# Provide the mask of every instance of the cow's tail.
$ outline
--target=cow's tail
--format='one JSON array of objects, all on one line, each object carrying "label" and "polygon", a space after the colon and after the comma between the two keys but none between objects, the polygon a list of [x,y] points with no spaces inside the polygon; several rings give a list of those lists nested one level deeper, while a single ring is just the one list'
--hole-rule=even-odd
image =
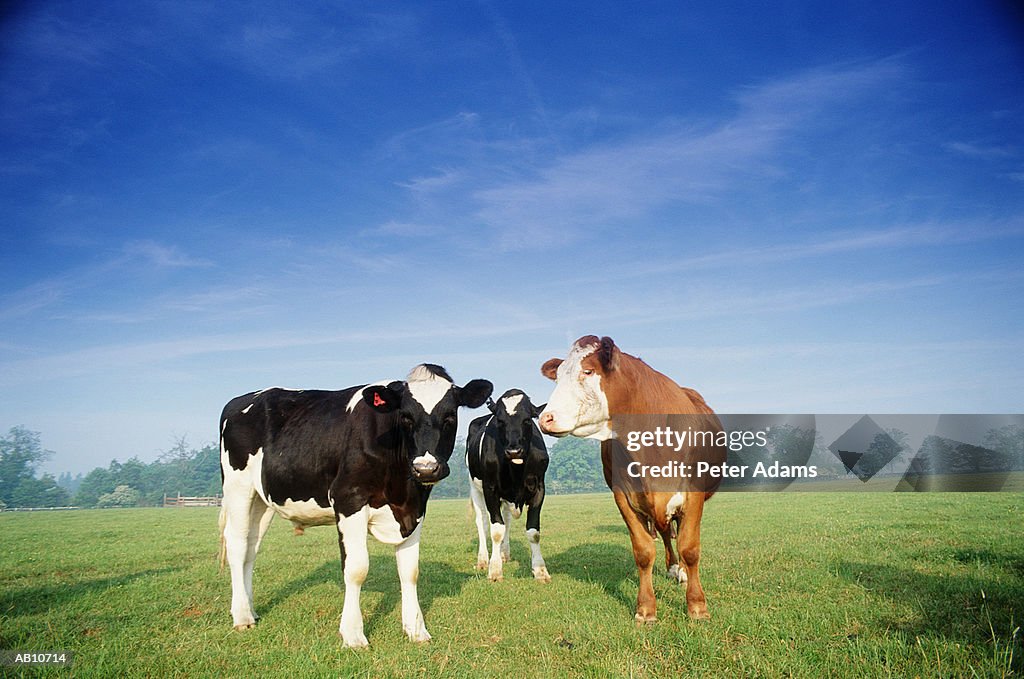
[{"label": "cow's tail", "polygon": [[226,562],[227,553],[226,544],[225,531],[227,519],[227,511],[222,499],[221,511],[220,511],[218,523],[219,527],[220,548],[219,549],[219,570],[222,572]]}]

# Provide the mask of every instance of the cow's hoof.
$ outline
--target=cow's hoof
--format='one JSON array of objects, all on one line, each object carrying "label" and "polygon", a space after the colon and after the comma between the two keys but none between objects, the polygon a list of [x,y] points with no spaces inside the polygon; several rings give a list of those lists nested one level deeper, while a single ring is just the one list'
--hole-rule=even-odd
[{"label": "cow's hoof", "polygon": [[706,608],[699,609],[691,609],[688,611],[688,615],[691,620],[699,622],[703,622],[710,621],[711,617]]},{"label": "cow's hoof", "polygon": [[501,555],[501,559],[504,564],[510,560],[510,554],[508,553],[503,552]]},{"label": "cow's hoof", "polygon": [[349,648],[360,649],[368,648],[369,644],[364,634],[360,632],[356,634],[352,634],[348,636],[342,634],[342,639],[345,646]]},{"label": "cow's hoof", "polygon": [[652,624],[656,622],[657,618],[655,614],[643,614],[639,612],[635,614],[635,621],[638,626]]},{"label": "cow's hoof", "polygon": [[475,570],[484,570],[488,569],[489,564],[487,560],[478,560],[475,566]]},{"label": "cow's hoof", "polygon": [[533,569],[533,575],[536,580],[545,583],[551,583],[551,577],[545,566],[541,566]]},{"label": "cow's hoof", "polygon": [[686,569],[674,563],[667,571],[667,576],[681,584],[686,584],[688,580]]},{"label": "cow's hoof", "polygon": [[416,643],[426,643],[431,640],[431,636],[424,627],[412,632],[407,631],[407,635],[410,641]]},{"label": "cow's hoof", "polygon": [[256,626],[255,620],[254,622],[239,624],[234,625],[234,630],[238,631],[242,631],[252,629]]},{"label": "cow's hoof", "polygon": [[492,582],[498,582],[503,580],[503,572],[499,569],[491,569],[488,574],[488,579]]}]

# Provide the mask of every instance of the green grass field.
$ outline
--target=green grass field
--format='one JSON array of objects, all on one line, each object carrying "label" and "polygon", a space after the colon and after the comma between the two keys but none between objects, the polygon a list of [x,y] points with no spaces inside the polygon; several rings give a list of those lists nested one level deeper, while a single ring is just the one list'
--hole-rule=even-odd
[{"label": "green grass field", "polygon": [[262,620],[254,631],[233,632],[229,614],[230,582],[217,565],[217,509],[147,509],[0,514],[0,649],[75,651],[73,667],[20,670],[29,675],[195,677],[290,676],[546,676],[1009,676],[1024,671],[1021,626],[1024,615],[1024,494],[721,493],[709,503],[704,519],[702,575],[713,620],[697,624],[687,620],[683,590],[664,577],[656,578],[660,622],[640,629],[632,621],[637,582],[627,535],[609,495],[549,497],[543,519],[543,548],[553,580],[548,586],[532,581],[522,519],[515,522],[506,581],[494,584],[474,570],[475,532],[468,500],[434,500],[429,508],[422,542],[420,600],[433,641],[422,646],[408,643],[401,632],[398,582],[392,550],[371,541],[371,568],[362,599],[370,650],[344,649],[336,632],[343,598],[336,535],[328,526],[295,537],[286,521],[273,523],[256,566],[255,601]]}]

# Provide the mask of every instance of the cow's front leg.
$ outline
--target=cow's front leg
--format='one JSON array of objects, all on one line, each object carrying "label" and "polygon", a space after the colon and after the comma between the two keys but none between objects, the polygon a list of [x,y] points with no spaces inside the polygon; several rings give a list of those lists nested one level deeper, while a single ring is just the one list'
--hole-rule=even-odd
[{"label": "cow's front leg", "polygon": [[338,527],[344,551],[344,559],[343,563],[345,587],[344,604],[339,628],[339,632],[346,646],[357,648],[368,647],[368,642],[364,633],[360,602],[361,587],[367,576],[369,561],[367,546],[367,516],[365,508],[349,516],[339,518]]},{"label": "cow's front leg", "polygon": [[492,541],[491,555],[488,567],[488,578],[492,581],[499,581],[503,579],[502,547],[506,533],[506,526],[503,520],[501,502],[497,488],[484,488],[484,494],[490,521],[490,533]]},{"label": "cow's front leg", "polygon": [[647,529],[646,524],[634,511],[624,493],[614,492],[614,498],[629,531],[639,579],[637,605],[635,619],[638,624],[656,622],[656,602],[652,580],[652,574],[656,553],[654,539]]},{"label": "cow's front leg", "polygon": [[530,506],[527,512],[526,529],[526,537],[531,550],[531,566],[533,575],[536,580],[547,583],[551,581],[551,577],[546,568],[545,562],[541,553],[540,544],[540,506],[536,507]]},{"label": "cow's front leg", "polygon": [[417,586],[419,573],[419,543],[422,523],[421,523],[407,539],[395,547],[396,562],[401,586],[402,610],[402,623],[404,631],[412,642],[426,642],[431,638],[425,626],[422,612],[418,600]]}]

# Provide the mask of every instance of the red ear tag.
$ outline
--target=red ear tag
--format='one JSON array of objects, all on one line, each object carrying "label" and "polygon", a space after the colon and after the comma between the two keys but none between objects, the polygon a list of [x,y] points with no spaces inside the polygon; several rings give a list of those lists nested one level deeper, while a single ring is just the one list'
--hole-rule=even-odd
[{"label": "red ear tag", "polygon": [[375,392],[374,394],[373,407],[379,407],[385,405],[386,402],[381,398],[379,394]]}]

